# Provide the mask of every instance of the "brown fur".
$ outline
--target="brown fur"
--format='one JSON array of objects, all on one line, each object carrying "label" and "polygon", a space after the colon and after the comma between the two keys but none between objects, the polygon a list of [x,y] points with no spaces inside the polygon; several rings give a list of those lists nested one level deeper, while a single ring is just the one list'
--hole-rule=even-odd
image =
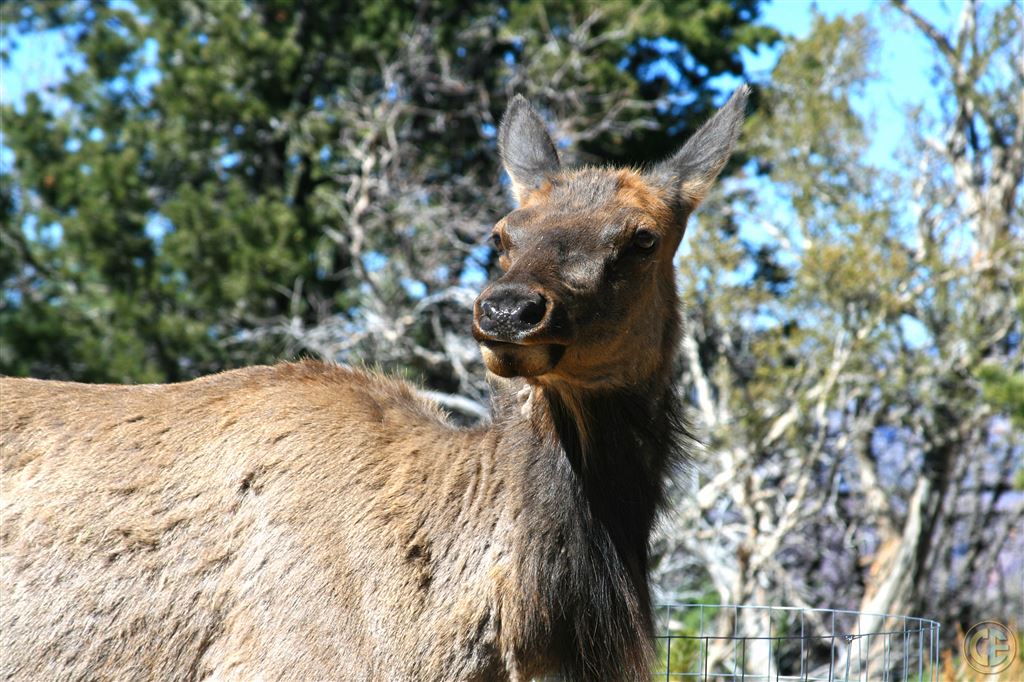
[{"label": "brown fur", "polygon": [[[647,577],[649,535],[664,496],[664,482],[686,439],[671,378],[680,325],[671,262],[691,206],[636,172],[589,169],[558,173],[543,183],[528,175],[536,167],[551,172],[554,147],[533,116],[525,150],[502,128],[502,149],[514,156],[523,206],[498,226],[508,236],[501,280],[544,292],[545,319],[518,342],[489,337],[474,323],[489,368],[511,379],[494,379],[493,424],[461,430],[404,382],[312,361],[231,371],[181,384],[158,386],[96,386],[25,379],[1,379],[0,677],[18,679],[524,680],[554,671],[574,680],[646,680],[652,653],[650,598]],[[632,241],[638,228],[657,233],[657,247],[638,251]]]}]

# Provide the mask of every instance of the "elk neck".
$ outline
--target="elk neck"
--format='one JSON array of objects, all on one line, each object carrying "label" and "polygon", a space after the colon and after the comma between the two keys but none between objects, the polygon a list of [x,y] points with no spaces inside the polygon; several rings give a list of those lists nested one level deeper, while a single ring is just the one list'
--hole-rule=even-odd
[{"label": "elk neck", "polygon": [[557,458],[564,458],[595,520],[608,529],[621,552],[633,542],[646,543],[657,509],[662,502],[665,477],[678,449],[682,426],[677,417],[675,387],[666,379],[652,377],[647,384],[603,391],[589,390],[584,391],[552,386],[539,389],[530,424],[536,433],[543,435]]},{"label": "elk neck", "polygon": [[521,379],[503,382],[494,402],[496,427],[531,451],[522,460],[522,484],[538,527],[520,550],[537,559],[526,559],[528,594],[536,594],[536,605],[548,604],[565,619],[549,624],[551,640],[564,651],[567,679],[638,679],[646,669],[652,623],[648,576],[649,536],[664,499],[667,475],[683,459],[688,433],[679,407],[672,373],[665,370],[637,385],[605,390],[575,390],[560,385],[530,385]]},{"label": "elk neck", "polygon": [[529,440],[543,451],[538,461],[543,475],[557,479],[581,497],[591,518],[608,532],[620,556],[646,577],[647,541],[657,514],[664,501],[667,478],[683,461],[690,436],[679,401],[674,369],[680,332],[678,316],[669,314],[661,339],[660,358],[641,379],[618,385],[582,387],[556,381],[527,382],[521,379],[505,383],[495,400],[496,422],[529,434]]}]

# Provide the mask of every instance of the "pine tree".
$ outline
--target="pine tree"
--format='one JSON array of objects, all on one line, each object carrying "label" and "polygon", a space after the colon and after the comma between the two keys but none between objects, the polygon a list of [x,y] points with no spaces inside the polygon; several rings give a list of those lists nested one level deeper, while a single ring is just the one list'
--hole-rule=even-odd
[{"label": "pine tree", "polygon": [[[340,346],[363,334],[378,337],[350,356],[404,368],[449,391],[460,385],[440,337],[465,319],[446,315],[440,327],[418,322],[398,329],[423,299],[457,284],[466,267],[488,267],[479,247],[484,229],[506,208],[495,157],[493,126],[512,90],[524,90],[559,113],[571,106],[581,155],[645,161],[678,141],[710,109],[714,76],[742,73],[738,51],[773,39],[773,31],[756,25],[759,0],[688,2],[634,9],[626,3],[505,3],[490,1],[246,2],[7,2],[2,11],[9,38],[44,29],[65,31],[83,64],[53,93],[30,94],[22,106],[4,106],[4,143],[14,154],[14,167],[3,177],[2,214],[4,303],[0,313],[0,372],[97,381],[176,381],[220,369]],[[370,323],[383,315],[398,340],[417,344],[382,358],[373,353],[383,342]],[[673,82],[652,74],[657,64],[680,72]],[[671,93],[694,94],[694,101],[670,104]]]}]

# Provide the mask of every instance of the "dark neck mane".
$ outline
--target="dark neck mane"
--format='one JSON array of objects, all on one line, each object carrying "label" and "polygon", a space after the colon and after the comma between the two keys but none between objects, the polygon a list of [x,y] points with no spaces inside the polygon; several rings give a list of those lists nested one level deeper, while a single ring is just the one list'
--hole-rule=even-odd
[{"label": "dark neck mane", "polygon": [[[550,421],[540,428],[551,429],[556,436],[553,445],[568,462],[596,520],[608,529],[622,558],[643,558],[642,572],[646,575],[647,542],[656,514],[663,502],[666,477],[678,454],[685,429],[677,414],[678,408],[671,385],[642,390],[568,396],[546,388],[544,396]],[[585,423],[580,427],[581,415]]]},{"label": "dark neck mane", "polygon": [[549,624],[552,655],[563,664],[567,679],[630,680],[646,676],[650,664],[651,608],[647,573],[650,532],[665,498],[666,479],[681,458],[687,433],[672,383],[664,378],[630,390],[580,392],[550,387],[526,389],[523,382],[511,382],[495,402],[497,418],[540,447],[524,474],[542,533],[525,543],[523,561],[526,593],[534,593],[539,603],[523,605],[557,615]]}]

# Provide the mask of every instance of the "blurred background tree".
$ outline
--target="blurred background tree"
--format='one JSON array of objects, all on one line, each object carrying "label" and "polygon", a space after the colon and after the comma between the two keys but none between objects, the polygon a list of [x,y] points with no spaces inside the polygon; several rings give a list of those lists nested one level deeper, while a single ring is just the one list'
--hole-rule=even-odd
[{"label": "blurred background tree", "polygon": [[[759,1],[646,3],[564,2],[139,2],[5,4],[0,10],[9,42],[54,29],[70,36],[79,62],[55,91],[29,94],[22,106],[3,106],[4,145],[13,153],[0,189],[0,372],[92,381],[166,381],[304,353],[408,374],[467,423],[487,416],[485,373],[469,331],[471,303],[494,264],[483,236],[511,206],[495,153],[495,127],[510,95],[522,91],[545,112],[566,162],[646,163],[668,154],[744,77],[740,53],[778,39],[759,19]],[[876,29],[867,17],[815,17],[805,38],[787,38],[774,69],[762,78],[738,160],[691,226],[679,262],[690,332],[679,368],[705,443],[655,546],[657,584],[676,597],[918,613],[943,620],[947,636],[977,620],[1021,618],[1024,426],[1022,170],[1024,166],[1024,66],[1019,53],[1020,5],[967,1],[948,35],[902,2],[887,4],[884,21],[925,37],[935,58],[931,100],[907,113],[909,134],[883,166],[867,153],[875,129],[852,104],[879,75]],[[755,633],[756,622],[730,624]]]},{"label": "blurred background tree", "polygon": [[[508,206],[495,158],[494,127],[508,97],[519,90],[546,104],[562,123],[561,142],[580,158],[640,162],[674,146],[710,111],[715,94],[707,83],[720,74],[742,74],[739,51],[774,39],[774,30],[756,26],[758,0],[677,3],[671,13],[659,4],[597,3],[413,2],[54,2],[5,3],[3,15],[11,41],[31,31],[59,30],[67,32],[82,63],[56,90],[57,108],[33,92],[21,108],[3,108],[5,143],[14,153],[15,165],[4,178],[3,342],[0,372],[98,381],[173,381],[310,350],[341,359],[356,358],[407,370],[443,391],[471,390],[460,363],[476,364],[474,348],[445,342],[447,329],[465,330],[461,283],[481,281],[491,257],[479,248],[482,234]],[[653,71],[656,63],[679,71],[675,84]],[[387,334],[390,348],[358,340]]]},{"label": "blurred background tree", "polygon": [[[1024,497],[1018,484],[1022,463],[1022,291],[1024,287],[1024,214],[1021,194],[1024,148],[1024,60],[1019,49],[1021,5],[965,2],[953,33],[948,36],[902,2],[888,7],[886,17],[924,35],[934,54],[934,101],[907,112],[909,137],[884,168],[868,158],[869,125],[850,105],[877,74],[875,31],[864,16],[813,19],[808,37],[788,42],[742,138],[755,173],[734,177],[700,214],[700,237],[691,241],[693,252],[681,260],[683,297],[690,305],[685,369],[707,434],[708,454],[678,524],[666,532],[663,583],[702,589],[692,578],[704,570],[726,603],[837,604],[869,613],[922,613],[962,627],[986,618],[1018,623],[1024,603]],[[862,632],[882,630],[881,619],[861,618]],[[756,633],[756,622],[729,625]],[[826,635],[826,622],[811,627]]]}]

